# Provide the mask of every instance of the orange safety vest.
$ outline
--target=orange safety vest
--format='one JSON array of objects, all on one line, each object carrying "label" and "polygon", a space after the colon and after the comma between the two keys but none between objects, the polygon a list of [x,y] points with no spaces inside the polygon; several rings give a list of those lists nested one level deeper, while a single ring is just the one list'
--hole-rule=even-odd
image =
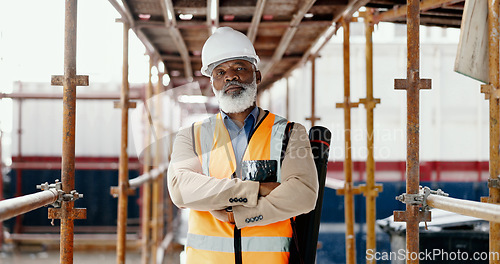
[{"label": "orange safety vest", "polygon": [[[248,264],[259,263],[288,264],[290,253],[289,249],[293,233],[289,219],[264,226],[246,227],[238,229],[232,224],[220,221],[212,216],[210,212],[191,210],[188,225],[188,235],[186,247],[187,264],[211,263],[218,264],[235,264],[241,263]],[[236,162],[229,134],[219,113],[203,121],[193,124],[194,148],[200,160],[205,175],[220,178],[230,178],[235,174]],[[282,149],[287,120],[266,111],[266,115],[256,126],[243,156],[243,160],[278,160],[277,180],[281,183],[280,170]]]}]

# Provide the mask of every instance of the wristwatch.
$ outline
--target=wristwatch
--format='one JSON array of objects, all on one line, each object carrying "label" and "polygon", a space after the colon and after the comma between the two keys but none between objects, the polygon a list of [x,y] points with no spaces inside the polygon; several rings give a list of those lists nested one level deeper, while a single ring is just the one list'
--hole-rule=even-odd
[{"label": "wristwatch", "polygon": [[234,224],[235,224],[234,216],[233,212],[232,207],[227,207],[225,210],[227,214],[229,223]]}]

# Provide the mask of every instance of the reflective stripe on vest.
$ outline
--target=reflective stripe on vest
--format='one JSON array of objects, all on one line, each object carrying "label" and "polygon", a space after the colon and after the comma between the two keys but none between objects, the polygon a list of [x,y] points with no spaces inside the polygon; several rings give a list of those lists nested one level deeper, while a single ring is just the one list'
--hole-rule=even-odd
[{"label": "reflective stripe on vest", "polygon": [[[187,249],[187,263],[234,263],[234,225],[219,221],[208,212],[191,210],[189,220],[188,240],[186,245]],[[222,117],[220,113],[201,122],[197,122],[193,126],[195,149],[197,153],[205,175],[218,178],[231,178],[236,170],[236,163],[234,153],[229,134],[224,125]],[[264,263],[283,264],[288,263],[289,248],[292,237],[292,231],[289,219],[264,226],[245,227],[241,229],[241,246],[243,263]],[[243,156],[243,160],[274,160],[278,161],[277,179],[281,181],[280,170],[280,163],[283,139],[287,123],[287,119],[268,113],[256,126]],[[227,260],[232,257],[232,262]]]},{"label": "reflective stripe on vest", "polygon": [[[247,252],[289,252],[289,248],[283,245],[290,245],[291,238],[287,237],[242,237],[242,251]],[[188,234],[187,239],[187,246],[197,249],[202,250],[223,252],[230,253],[234,253],[234,242],[233,238]]]}]

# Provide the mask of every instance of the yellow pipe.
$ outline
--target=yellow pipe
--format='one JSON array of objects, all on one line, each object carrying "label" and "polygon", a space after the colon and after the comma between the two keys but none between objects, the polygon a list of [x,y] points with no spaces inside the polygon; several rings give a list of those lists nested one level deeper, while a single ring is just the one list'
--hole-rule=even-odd
[{"label": "yellow pipe", "polygon": [[[488,14],[489,48],[489,78],[492,91],[498,90],[500,81],[499,78],[499,5],[497,0],[488,0]],[[500,129],[499,125],[500,117],[500,99],[490,95],[490,160],[489,165],[490,175],[490,179],[498,179],[499,169],[499,153],[500,137],[499,139]],[[490,222],[490,227],[489,244],[490,252],[500,252],[500,223]],[[489,203],[500,203],[500,189],[493,187],[489,189]],[[496,264],[500,263],[500,259],[490,259],[490,264]]]},{"label": "yellow pipe", "polygon": [[342,20],[343,33],[344,37],[343,46],[344,76],[344,122],[345,130],[344,128],[345,142],[345,161],[344,165],[345,179],[345,183],[344,188],[345,194],[344,198],[345,210],[346,238],[346,264],[352,264],[356,263],[356,254],[354,228],[354,200],[352,176],[351,136],[351,123],[350,92],[350,53],[349,44],[350,46],[349,38],[350,34],[349,27],[349,21]]},{"label": "yellow pipe", "polygon": [[125,22],[123,25],[123,68],[122,79],[121,102],[121,108],[122,112],[121,121],[121,145],[119,163],[120,163],[119,170],[119,185],[118,208],[117,231],[117,246],[116,250],[117,254],[117,264],[125,264],[126,246],[126,236],[127,218],[128,196],[129,181],[128,168],[128,156],[127,152],[128,140],[128,112],[129,94],[128,71],[128,47],[129,25]]},{"label": "yellow pipe", "polygon": [[[142,202],[142,264],[148,264],[150,260],[150,231],[151,223],[150,219],[151,213],[151,186],[150,182],[146,182],[143,187]],[[145,148],[143,160],[144,162],[143,173],[147,173],[150,171],[151,157],[150,149],[151,141],[151,127],[148,121],[146,121],[144,130],[145,134]],[[149,71],[149,78],[148,85],[146,89],[146,96],[145,101],[151,98],[152,92],[152,60],[150,60]],[[149,117],[146,117],[146,120],[149,120]]]},{"label": "yellow pipe", "polygon": [[[366,202],[366,226],[367,230],[366,247],[367,252],[376,252],[376,235],[375,231],[376,211],[376,192],[373,192],[375,185],[374,141],[373,132],[374,112],[373,108],[375,107],[373,95],[373,49],[372,34],[374,27],[373,27],[371,14],[366,15],[364,21],[365,21],[366,53],[366,101],[365,105],[367,116],[367,143],[366,180],[366,188],[365,192]],[[376,263],[375,258],[366,258],[366,263]]]}]

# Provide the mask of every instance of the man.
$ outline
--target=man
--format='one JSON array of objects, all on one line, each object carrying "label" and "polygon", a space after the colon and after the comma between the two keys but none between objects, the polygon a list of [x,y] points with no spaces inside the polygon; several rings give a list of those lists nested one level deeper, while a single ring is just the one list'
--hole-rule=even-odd
[{"label": "man", "polygon": [[261,74],[257,67],[259,59],[250,40],[242,33],[227,27],[217,29],[206,42],[202,51],[202,73],[211,78],[214,93],[219,103],[220,113],[179,132],[174,143],[172,157],[168,172],[168,187],[173,202],[180,208],[190,208],[188,237],[186,246],[187,264],[210,263],[223,264],[228,263],[289,263],[290,246],[295,246],[290,218],[313,210],[317,199],[318,180],[307,134],[303,125],[288,122],[283,118],[256,107],[257,86],[261,81]]}]

